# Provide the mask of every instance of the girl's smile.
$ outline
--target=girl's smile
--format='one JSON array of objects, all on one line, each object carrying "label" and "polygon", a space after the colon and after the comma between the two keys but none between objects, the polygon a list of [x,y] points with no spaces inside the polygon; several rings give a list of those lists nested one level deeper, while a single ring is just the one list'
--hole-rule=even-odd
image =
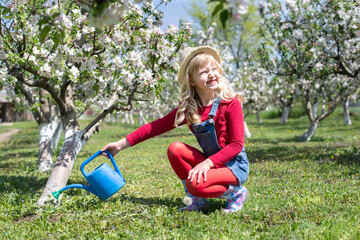
[{"label": "girl's smile", "polygon": [[217,80],[215,79],[211,79],[213,80],[210,80],[206,83],[210,85],[217,84]]}]

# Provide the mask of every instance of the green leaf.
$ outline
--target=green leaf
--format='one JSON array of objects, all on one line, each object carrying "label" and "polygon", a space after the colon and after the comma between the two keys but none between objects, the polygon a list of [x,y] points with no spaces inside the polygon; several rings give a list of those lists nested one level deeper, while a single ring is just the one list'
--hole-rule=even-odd
[{"label": "green leaf", "polygon": [[61,41],[62,39],[61,33],[57,32],[52,36],[51,40],[52,39],[54,43],[54,48],[56,49]]},{"label": "green leaf", "polygon": [[49,18],[47,17],[43,17],[45,18],[40,19],[38,23],[39,29],[42,29],[42,25],[46,23],[49,23]]},{"label": "green leaf", "polygon": [[48,35],[51,29],[51,26],[50,25],[46,25],[41,29],[40,36],[40,42],[43,43]]},{"label": "green leaf", "polygon": [[226,21],[228,20],[229,14],[228,10],[226,9],[225,9],[221,11],[220,14],[220,19],[222,24],[225,29],[226,27]]},{"label": "green leaf", "polygon": [[219,11],[223,9],[224,6],[223,3],[219,3],[214,9],[214,11],[212,13],[212,17],[214,17]]},{"label": "green leaf", "polygon": [[59,44],[63,42],[66,36],[64,30],[58,30],[58,31],[53,34],[52,34],[51,38],[54,42],[54,48],[57,48]]},{"label": "green leaf", "polygon": [[61,15],[59,14],[61,13],[57,12],[53,14],[52,14],[51,18],[54,19],[55,19]]}]

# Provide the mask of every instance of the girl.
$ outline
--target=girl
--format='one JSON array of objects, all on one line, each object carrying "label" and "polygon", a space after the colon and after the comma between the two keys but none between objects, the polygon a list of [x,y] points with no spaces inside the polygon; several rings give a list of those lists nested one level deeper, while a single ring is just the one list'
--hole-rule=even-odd
[{"label": "girl", "polygon": [[181,89],[181,96],[182,100],[179,106],[164,117],[143,126],[119,141],[110,143],[101,149],[102,151],[109,150],[114,156],[121,150],[173,129],[183,124],[187,124],[199,142],[203,152],[182,142],[175,142],[170,145],[167,152],[170,163],[176,174],[181,179],[187,196],[191,198],[193,203],[179,210],[193,211],[206,210],[210,207],[207,198],[216,197],[227,199],[225,213],[240,211],[248,195],[248,191],[243,185],[247,179],[249,170],[249,165],[244,146],[244,125],[241,101],[240,95],[234,92],[222,76],[221,59],[217,51],[208,45],[194,48],[185,48],[181,55],[181,62],[178,73],[178,79]]}]

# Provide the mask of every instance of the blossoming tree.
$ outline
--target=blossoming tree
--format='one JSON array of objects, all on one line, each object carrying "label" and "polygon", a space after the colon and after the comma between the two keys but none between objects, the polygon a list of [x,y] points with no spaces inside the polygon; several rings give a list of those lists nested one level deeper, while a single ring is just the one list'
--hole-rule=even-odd
[{"label": "blossoming tree", "polygon": [[[150,99],[155,95],[159,95],[163,86],[166,82],[166,73],[175,71],[177,63],[174,58],[184,42],[188,40],[191,33],[191,27],[187,23],[179,29],[171,26],[164,32],[158,27],[161,20],[161,13],[153,6],[152,1],[144,1],[141,8],[130,1],[116,1],[106,8],[114,15],[89,15],[92,19],[87,19],[88,13],[75,2],[70,0],[54,1],[33,1],[17,0],[6,6],[2,6],[2,19],[7,18],[10,23],[6,25],[2,24],[0,45],[2,68],[1,82],[9,88],[17,88],[18,83],[33,88],[42,89],[47,92],[47,97],[58,107],[65,134],[65,139],[38,203],[43,204],[48,201],[52,192],[65,186],[73,166],[76,157],[93,133],[98,131],[103,119],[110,113],[117,111],[125,111],[131,109],[134,102],[139,100]],[[78,113],[84,110],[88,105],[97,110],[98,116],[81,130],[78,120]],[[88,22],[97,23],[110,22],[109,26],[91,26]],[[116,19],[107,20],[95,18],[101,16],[106,18],[110,16]]]},{"label": "blossoming tree", "polygon": [[[314,134],[319,123],[333,112],[344,96],[353,94],[359,87],[359,77],[360,67],[358,66],[360,58],[360,35],[359,28],[360,18],[359,3],[355,1],[313,0],[287,0],[285,5],[278,1],[269,0],[260,4],[260,10],[263,16],[263,35],[267,42],[272,44],[263,45],[261,52],[264,68],[289,83],[281,86],[295,87],[291,91],[299,93],[305,101],[306,108],[310,123],[309,129],[301,137],[301,141],[309,141]],[[321,100],[326,101],[328,108],[323,110],[319,115],[314,107]]]}]

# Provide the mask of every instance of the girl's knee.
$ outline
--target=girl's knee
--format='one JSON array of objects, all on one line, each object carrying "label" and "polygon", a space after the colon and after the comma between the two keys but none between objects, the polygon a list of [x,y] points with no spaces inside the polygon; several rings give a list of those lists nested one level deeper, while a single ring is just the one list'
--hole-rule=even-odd
[{"label": "girl's knee", "polygon": [[194,180],[191,182],[188,180],[186,180],[186,186],[189,193],[195,196],[202,196],[204,193],[205,185],[201,183],[202,181],[202,179],[201,178],[200,183],[197,183],[196,180]]},{"label": "girl's knee", "polygon": [[168,156],[181,153],[181,152],[183,149],[185,145],[185,144],[179,141],[174,141],[176,142],[171,143],[168,148],[168,151],[167,152]]}]

